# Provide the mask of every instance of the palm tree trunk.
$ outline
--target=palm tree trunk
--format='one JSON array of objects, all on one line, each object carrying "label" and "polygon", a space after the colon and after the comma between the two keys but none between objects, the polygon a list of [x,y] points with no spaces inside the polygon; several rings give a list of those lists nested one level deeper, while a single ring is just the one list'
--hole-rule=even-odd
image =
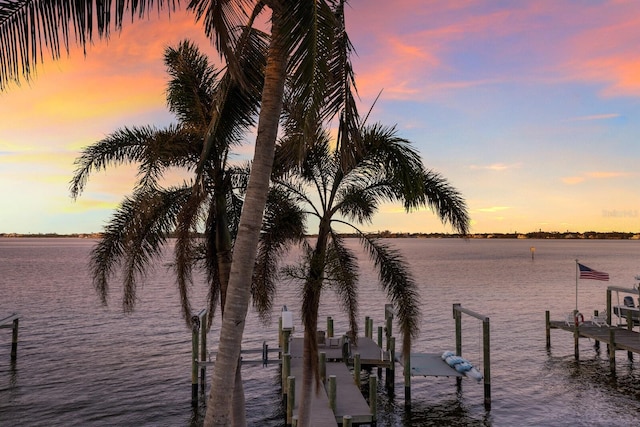
[{"label": "palm tree trunk", "polygon": [[323,281],[328,237],[330,229],[328,220],[322,219],[320,225],[316,245],[311,259],[309,275],[303,291],[303,321],[305,329],[304,336],[303,364],[301,397],[298,409],[298,426],[305,427],[310,425],[310,411],[314,380],[316,385],[316,393],[320,384],[318,361],[317,322],[321,292]]},{"label": "palm tree trunk", "polygon": [[234,250],[231,272],[220,336],[218,352],[212,376],[212,386],[204,422],[205,427],[216,426],[225,427],[231,425],[230,412],[233,386],[240,354],[243,333],[250,296],[250,288],[262,221],[263,212],[265,207],[273,161],[286,75],[287,51],[282,42],[282,12],[274,8],[272,15],[272,40],[270,44],[265,72],[265,82],[263,90],[254,157]]}]

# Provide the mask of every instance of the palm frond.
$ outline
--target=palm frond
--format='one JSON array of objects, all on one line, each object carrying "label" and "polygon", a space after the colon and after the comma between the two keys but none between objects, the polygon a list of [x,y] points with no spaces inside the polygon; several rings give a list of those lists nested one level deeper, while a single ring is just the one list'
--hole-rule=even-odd
[{"label": "palm frond", "polygon": [[170,13],[175,10],[180,0],[115,0],[79,0],[75,1],[59,0],[0,0],[0,92],[12,81],[19,85],[21,77],[29,80],[35,72],[36,65],[43,61],[45,50],[53,60],[60,58],[62,50],[68,53],[71,45],[71,39],[75,39],[75,44],[84,48],[92,42],[95,32],[101,38],[108,38],[113,30],[121,30],[125,12],[130,11],[132,19],[140,19],[145,17],[156,4],[158,11],[166,10]]},{"label": "palm frond", "polygon": [[465,201],[460,192],[451,186],[448,181],[439,174],[432,171],[427,171],[424,175],[425,203],[429,205],[440,218],[445,222],[449,222],[460,234],[465,235],[469,234],[470,219]]},{"label": "palm frond", "polygon": [[139,277],[143,276],[152,260],[159,255],[168,233],[173,229],[178,211],[177,209],[189,196],[186,188],[176,188],[160,192],[136,192],[133,197],[125,199],[105,228],[102,238],[91,252],[90,269],[94,285],[102,301],[106,304],[109,287],[108,283],[114,272],[116,266],[123,265],[125,270],[123,277],[123,307],[126,312],[131,312],[135,306],[137,285]]},{"label": "palm frond", "polygon": [[[237,55],[243,51],[246,38],[242,32],[251,27],[253,22],[260,13],[264,5],[261,1],[249,0],[191,0],[187,8],[195,13],[197,21],[203,20],[205,33],[214,43],[216,49],[220,54],[221,58],[225,59],[231,73],[239,83],[244,80],[241,64]],[[251,15],[246,14],[248,10],[252,11]]]},{"label": "palm frond", "polygon": [[219,72],[209,62],[208,57],[200,52],[197,46],[188,40],[184,40],[175,47],[169,47],[165,50],[164,61],[167,68],[167,72],[171,78],[167,86],[167,101],[170,111],[174,113],[182,124],[187,124],[206,129],[212,114],[211,110]]},{"label": "palm frond", "polygon": [[90,146],[84,148],[81,154],[74,162],[76,169],[70,184],[70,191],[73,198],[77,198],[84,188],[91,173],[106,169],[109,165],[114,166],[135,163],[139,163],[139,187],[152,186],[167,168],[171,166],[183,167],[192,164],[197,156],[201,147],[199,138],[188,130],[174,126],[162,129],[146,126],[120,129],[105,138]]},{"label": "palm frond", "polygon": [[358,326],[358,263],[357,258],[354,253],[345,246],[343,238],[331,230],[331,240],[327,252],[325,272],[329,286],[335,291],[338,296],[338,300],[344,311],[348,314],[351,336],[357,338]]},{"label": "palm frond", "polygon": [[388,297],[393,305],[397,315],[400,328],[403,334],[403,356],[408,357],[411,347],[411,340],[417,336],[419,330],[420,310],[419,296],[417,286],[410,273],[410,269],[398,251],[393,249],[388,245],[367,236],[363,233],[359,233],[360,240],[379,273],[379,280]]}]

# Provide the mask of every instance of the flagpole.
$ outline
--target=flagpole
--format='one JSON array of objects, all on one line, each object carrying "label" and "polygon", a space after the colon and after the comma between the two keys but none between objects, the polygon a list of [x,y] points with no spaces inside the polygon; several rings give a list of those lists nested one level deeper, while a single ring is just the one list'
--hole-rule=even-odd
[{"label": "flagpole", "polygon": [[576,314],[578,311],[578,268],[579,270],[578,263],[578,259],[575,260],[576,264],[576,284],[575,309]]}]

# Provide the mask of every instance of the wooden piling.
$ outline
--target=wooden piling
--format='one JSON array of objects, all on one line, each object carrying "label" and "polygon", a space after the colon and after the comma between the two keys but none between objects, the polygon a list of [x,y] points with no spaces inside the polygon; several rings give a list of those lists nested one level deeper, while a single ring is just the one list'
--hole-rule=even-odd
[{"label": "wooden piling", "polygon": [[574,324],[573,328],[574,344],[574,356],[575,360],[579,361],[579,331],[578,318],[578,314],[577,310],[575,311],[574,312]]},{"label": "wooden piling", "polygon": [[334,325],[333,320],[331,316],[328,316],[327,319],[327,338],[331,338],[334,337]]},{"label": "wooden piling", "polygon": [[352,416],[348,415],[344,415],[343,418],[342,427],[351,427],[352,425]]},{"label": "wooden piling", "polygon": [[337,382],[336,384],[337,379],[335,375],[330,375],[329,378],[329,389],[328,391],[329,405],[332,411],[336,412],[336,402],[337,386]]},{"label": "wooden piling", "polygon": [[355,352],[354,357],[354,381],[357,387],[360,388],[361,386],[361,361],[360,354]]},{"label": "wooden piling", "polygon": [[[632,313],[629,309],[626,314],[627,330],[632,331],[634,323],[633,322]],[[633,352],[629,351],[627,352],[628,358],[629,360],[633,360]]]},{"label": "wooden piling", "polygon": [[373,339],[373,319],[371,318],[369,318],[368,323],[368,331],[369,333],[367,337],[371,339]]},{"label": "wooden piling", "polygon": [[377,343],[380,348],[384,347],[383,346],[383,329],[385,329],[381,326],[379,326],[377,330]]},{"label": "wooden piling", "polygon": [[610,340],[609,349],[609,357],[610,367],[611,373],[615,375],[616,370],[615,361],[615,349],[616,346],[615,341],[615,328],[610,328],[609,331],[609,342]]},{"label": "wooden piling", "polygon": [[283,395],[287,395],[287,380],[291,373],[291,355],[288,353],[284,353],[282,360],[282,382],[281,380],[282,387],[282,391]]},{"label": "wooden piling", "polygon": [[10,354],[11,361],[15,362],[17,359],[17,355],[18,335],[19,319],[16,317],[13,321],[12,333],[12,337],[11,356]]},{"label": "wooden piling", "polygon": [[370,337],[369,324],[370,317],[369,316],[365,316],[365,326],[364,333],[365,337],[369,338]]},{"label": "wooden piling", "polygon": [[369,378],[369,405],[372,417],[372,420],[375,424],[377,416],[376,417],[377,411],[377,386],[378,378],[375,374],[371,374]]},{"label": "wooden piling", "polygon": [[287,424],[291,426],[292,422],[293,412],[295,404],[295,377],[291,376],[288,376],[287,381]]},{"label": "wooden piling", "polygon": [[395,337],[390,337],[389,343],[390,366],[387,370],[385,379],[387,388],[392,391],[395,389]]},{"label": "wooden piling", "polygon": [[550,329],[551,331],[550,322],[550,311],[546,309],[545,314],[545,322],[546,342],[546,348],[548,351],[551,347],[551,336]]},{"label": "wooden piling", "polygon": [[411,358],[410,356],[404,359],[404,372],[403,370],[404,378],[404,382],[405,404],[409,408],[411,405]]},{"label": "wooden piling", "polygon": [[[207,333],[207,309],[202,309],[198,315],[200,322],[200,358],[199,360],[203,362],[207,360],[207,343],[206,339]],[[202,393],[204,393],[206,388],[206,368],[204,364],[200,368],[200,388]]]},{"label": "wooden piling", "polygon": [[326,382],[326,352],[320,352],[319,355],[319,369],[320,379],[323,384],[327,383]]},{"label": "wooden piling", "polygon": [[483,324],[483,340],[484,384],[484,399],[485,409],[490,410],[491,406],[491,387],[490,352],[490,327],[489,318],[485,317]]},{"label": "wooden piling", "polygon": [[198,316],[192,316],[191,320],[192,322],[192,371],[191,375],[192,389],[192,396],[191,403],[194,408],[198,406],[198,366],[199,344],[199,330],[200,324]]}]

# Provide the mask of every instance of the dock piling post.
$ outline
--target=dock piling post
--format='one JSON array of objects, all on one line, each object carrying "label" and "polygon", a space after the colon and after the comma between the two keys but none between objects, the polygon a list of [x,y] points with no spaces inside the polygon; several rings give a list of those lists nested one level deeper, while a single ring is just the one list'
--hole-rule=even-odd
[{"label": "dock piling post", "polygon": [[372,417],[373,424],[375,425],[376,420],[377,416],[376,417],[377,411],[377,385],[378,377],[374,374],[372,374],[369,379],[369,404]]},{"label": "dock piling post", "polygon": [[405,406],[410,407],[411,405],[411,359],[410,354],[404,360],[404,372],[403,370],[404,378],[404,384],[405,402]]},{"label": "dock piling post", "polygon": [[609,342],[610,340],[609,349],[609,357],[610,367],[611,373],[615,375],[616,368],[615,363],[615,352],[616,348],[615,339],[615,327],[614,329],[613,327],[609,329]]},{"label": "dock piling post", "polygon": [[352,416],[348,415],[344,415],[343,418],[342,427],[351,427],[352,425]]},{"label": "dock piling post", "polygon": [[373,339],[373,319],[371,318],[369,318],[368,323],[368,332],[369,332],[367,337],[371,339]]},{"label": "dock piling post", "polygon": [[354,356],[354,381],[357,387],[360,388],[361,386],[361,362],[360,353],[355,353]]},{"label": "dock piling post", "polygon": [[320,352],[319,355],[319,370],[320,378],[323,384],[326,384],[326,352]]},{"label": "dock piling post", "polygon": [[[207,361],[207,343],[206,339],[207,333],[207,309],[202,309],[199,314],[200,324],[200,361]],[[206,389],[206,366],[203,364],[200,368],[200,388],[202,393],[205,393]]]},{"label": "dock piling post", "polygon": [[192,326],[192,372],[191,376],[192,388],[192,394],[191,403],[194,408],[198,406],[198,366],[199,344],[199,336],[200,320],[198,316],[191,316]]},{"label": "dock piling post", "polygon": [[485,409],[490,410],[491,408],[491,384],[490,361],[490,321],[487,316],[483,321],[483,351],[484,373],[484,399]]},{"label": "dock piling post", "polygon": [[17,358],[18,332],[19,320],[20,319],[16,318],[13,321],[12,336],[12,340],[11,353],[10,357],[12,362],[16,362]]},{"label": "dock piling post", "polygon": [[386,371],[386,377],[385,379],[386,383],[386,387],[392,391],[395,389],[395,337],[390,337],[389,342],[389,356],[390,358],[389,363],[389,367]]},{"label": "dock piling post", "polygon": [[546,349],[549,350],[551,346],[550,321],[550,311],[546,309],[545,314],[545,322],[546,342]]},{"label": "dock piling post", "polygon": [[[462,356],[462,314],[460,310],[461,304],[457,303],[453,303],[453,314],[455,325],[455,338],[456,356]],[[456,377],[456,385],[458,390],[460,390],[462,385],[462,381],[460,377]]]},{"label": "dock piling post", "polygon": [[334,329],[333,320],[331,316],[328,316],[327,319],[327,338],[333,338],[334,336]]},{"label": "dock piling post", "polygon": [[329,378],[329,388],[328,393],[329,401],[329,405],[332,411],[335,413],[336,409],[336,397],[337,389],[336,376],[334,375],[330,375]]},{"label": "dock piling post", "polygon": [[578,310],[574,310],[574,326],[573,330],[574,340],[574,354],[575,360],[579,361],[579,327],[577,318],[578,314]]},{"label": "dock piling post", "polygon": [[368,338],[370,337],[369,326],[369,322],[370,318],[369,316],[365,316],[365,328],[364,333],[366,338]]},{"label": "dock piling post", "polygon": [[295,404],[295,376],[287,376],[287,407],[286,411],[287,415],[287,425],[292,425],[293,412]]},{"label": "dock piling post", "polygon": [[285,396],[287,393],[287,379],[289,378],[291,371],[291,356],[288,352],[283,355],[282,364],[282,392]]}]

